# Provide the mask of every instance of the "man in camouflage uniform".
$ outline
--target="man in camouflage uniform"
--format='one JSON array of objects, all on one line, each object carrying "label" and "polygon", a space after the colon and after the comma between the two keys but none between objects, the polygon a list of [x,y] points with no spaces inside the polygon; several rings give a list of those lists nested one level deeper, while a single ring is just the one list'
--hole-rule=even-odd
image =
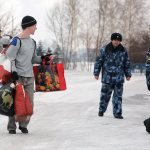
[{"label": "man in camouflage uniform", "polygon": [[[150,49],[149,49],[146,55],[146,81],[148,90],[150,91]],[[144,123],[146,130],[150,135],[150,117],[146,118],[148,119],[145,119],[143,123]]]},{"label": "man in camouflage uniform", "polygon": [[146,77],[147,87],[150,92],[150,49],[149,49],[146,55]]},{"label": "man in camouflage uniform", "polygon": [[115,118],[119,119],[123,119],[122,112],[122,97],[123,91],[124,75],[126,78],[126,80],[130,80],[131,76],[131,69],[130,62],[127,51],[126,50],[122,45],[121,43],[122,39],[122,35],[118,33],[113,33],[111,36],[111,42],[105,46],[100,49],[98,57],[97,56],[96,61],[94,67],[94,73],[95,79],[99,80],[99,75],[102,68],[102,84],[100,100],[99,111],[98,115],[101,116],[103,116],[107,108],[112,92],[113,92],[112,102],[113,104],[113,114]]}]

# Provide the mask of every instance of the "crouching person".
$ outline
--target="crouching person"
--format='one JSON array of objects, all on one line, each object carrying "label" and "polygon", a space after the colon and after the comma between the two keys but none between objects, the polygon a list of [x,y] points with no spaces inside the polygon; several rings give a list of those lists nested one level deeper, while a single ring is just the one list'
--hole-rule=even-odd
[{"label": "crouching person", "polygon": [[126,50],[121,43],[122,39],[122,35],[118,33],[113,33],[111,36],[111,42],[99,50],[99,54],[96,60],[94,67],[94,75],[96,80],[100,79],[99,78],[100,70],[102,73],[102,80],[101,78],[102,84],[101,93],[99,107],[99,111],[98,115],[101,116],[103,116],[107,108],[112,92],[113,92],[112,102],[113,104],[113,114],[115,118],[119,119],[123,119],[122,112],[122,97],[123,91],[124,75],[126,78],[126,80],[130,80],[131,76],[131,69],[130,62],[127,51]]}]

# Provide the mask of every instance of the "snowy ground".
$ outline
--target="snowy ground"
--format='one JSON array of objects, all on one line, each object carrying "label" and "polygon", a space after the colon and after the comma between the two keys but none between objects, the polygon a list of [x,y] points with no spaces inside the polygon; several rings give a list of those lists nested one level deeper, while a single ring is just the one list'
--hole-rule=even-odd
[{"label": "snowy ground", "polygon": [[124,119],[122,120],[114,119],[112,112],[112,106],[110,101],[108,109],[104,117],[97,117],[99,100],[100,86],[101,86],[100,81],[96,81],[93,77],[91,73],[86,73],[67,71],[66,74],[66,78],[68,89],[62,92],[42,93],[35,93],[35,107],[34,114],[28,127],[30,133],[26,135],[20,133],[18,129],[16,135],[9,135],[6,129],[7,123],[7,117],[3,116],[0,116],[0,150],[150,150],[150,135],[146,133],[145,129],[143,125],[143,120],[150,115],[150,94],[146,88],[145,79],[145,75],[133,75],[131,82],[126,82],[124,87],[123,106],[123,113]]}]

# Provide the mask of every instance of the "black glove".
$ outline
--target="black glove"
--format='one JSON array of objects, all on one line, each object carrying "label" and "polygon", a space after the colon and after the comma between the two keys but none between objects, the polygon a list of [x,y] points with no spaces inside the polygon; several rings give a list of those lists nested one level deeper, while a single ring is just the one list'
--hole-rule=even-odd
[{"label": "black glove", "polygon": [[16,71],[13,71],[12,74],[12,79],[14,82],[18,80],[19,78],[19,77]]}]

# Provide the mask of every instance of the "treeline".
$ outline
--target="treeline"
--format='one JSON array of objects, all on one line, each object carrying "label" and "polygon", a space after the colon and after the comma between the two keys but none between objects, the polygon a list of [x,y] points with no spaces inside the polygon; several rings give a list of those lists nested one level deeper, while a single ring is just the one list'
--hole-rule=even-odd
[{"label": "treeline", "polygon": [[16,25],[16,16],[14,16],[13,11],[14,11],[13,8],[9,10],[7,8],[6,10],[6,5],[8,5],[8,2],[0,0],[0,35],[1,33],[0,37],[1,36],[5,34],[13,36],[12,37],[16,35],[16,33],[17,35],[20,29],[20,27],[17,23]]},{"label": "treeline", "polygon": [[99,48],[110,41],[110,35],[114,32],[120,32],[123,36],[123,43],[127,48],[129,52],[131,59],[133,63],[145,63],[145,54],[150,44],[149,37],[149,26],[147,17],[147,13],[148,7],[146,4],[146,0],[65,0],[59,5],[57,4],[54,8],[49,11],[47,15],[47,19],[48,29],[53,38],[53,41],[59,45],[63,52],[66,70],[73,66],[77,66],[76,62],[87,62],[89,67],[87,68],[89,69],[98,52]]},{"label": "treeline", "polygon": [[[65,69],[76,69],[79,63],[82,68],[86,68],[86,70],[90,70],[93,63],[100,47],[106,44],[110,41],[110,35],[114,32],[120,32],[123,36],[123,43],[127,48],[129,52],[132,63],[145,63],[145,54],[147,50],[150,46],[150,28],[148,14],[149,7],[146,0],[62,0],[62,4],[56,4],[53,8],[48,11],[47,16],[47,26],[50,37],[48,38],[52,40],[52,44],[47,47],[58,47],[62,50],[63,60],[65,64]],[[11,11],[6,11],[3,7],[1,2],[0,11],[0,30],[3,34],[6,33],[12,36],[16,35],[19,31],[20,26],[14,24],[16,18]],[[39,41],[38,45],[38,49],[41,50],[41,44]],[[45,50],[49,48],[43,49]]]}]

